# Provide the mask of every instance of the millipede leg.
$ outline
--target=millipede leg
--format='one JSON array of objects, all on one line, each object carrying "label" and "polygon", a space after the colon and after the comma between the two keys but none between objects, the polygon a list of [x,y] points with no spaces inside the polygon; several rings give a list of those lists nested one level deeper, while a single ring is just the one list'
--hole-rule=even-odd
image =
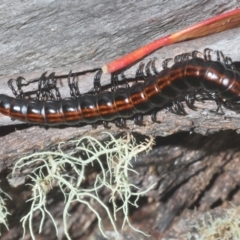
[{"label": "millipede leg", "polygon": [[203,55],[202,52],[195,50],[192,52],[192,58],[197,58],[199,54],[200,55],[202,56]]},{"label": "millipede leg", "polygon": [[157,113],[158,111],[157,110],[153,110],[151,113],[151,118],[152,122],[158,123],[162,123],[161,122],[157,120]]},{"label": "millipede leg", "polygon": [[184,107],[181,102],[177,101],[175,101],[173,102],[171,107],[167,107],[168,110],[172,113],[179,115],[187,115],[187,114],[184,109]]},{"label": "millipede leg", "polygon": [[152,59],[154,60],[150,60],[147,64],[145,68],[146,76],[146,77],[150,77],[154,75],[158,75],[159,72],[157,70],[155,66],[155,63],[156,59]]},{"label": "millipede leg", "polygon": [[97,129],[97,124],[95,123],[92,124],[92,129]]},{"label": "millipede leg", "polygon": [[38,88],[36,98],[38,100],[40,100],[40,96],[42,99],[43,95],[45,95],[45,92],[42,91],[43,88],[42,85],[44,86],[44,82],[46,77],[45,76],[47,72],[46,72],[42,74],[39,80],[38,84]]},{"label": "millipede leg", "polygon": [[165,59],[162,63],[162,68],[164,69],[168,68],[168,64],[172,59],[173,58],[169,58]]},{"label": "millipede leg", "polygon": [[8,82],[8,86],[11,90],[15,97],[18,97],[18,94],[16,90],[13,85],[13,79],[9,79]]},{"label": "millipede leg", "polygon": [[195,94],[192,96],[191,97],[189,93],[185,95],[185,100],[186,104],[190,109],[194,110],[198,109],[194,106],[195,99],[196,101]]},{"label": "millipede leg", "polygon": [[179,62],[181,62],[189,60],[189,59],[191,55],[191,53],[185,53],[178,55],[174,57],[174,63]]},{"label": "millipede leg", "polygon": [[75,91],[75,95],[76,97],[80,97],[81,95],[78,85],[78,83],[79,82],[75,81],[76,77],[76,73],[73,77],[73,87]]},{"label": "millipede leg", "polygon": [[191,57],[191,53],[187,53],[183,54],[182,62],[183,61],[188,61],[190,58]]},{"label": "millipede leg", "polygon": [[145,126],[145,124],[143,124],[143,115],[139,113],[135,115],[134,118],[134,123],[139,126]]},{"label": "millipede leg", "polygon": [[21,99],[22,98],[24,97],[24,93],[22,89],[23,84],[22,83],[23,80],[27,81],[26,80],[26,79],[22,77],[18,77],[16,80],[16,84],[18,89],[18,95]]},{"label": "millipede leg", "polygon": [[118,86],[118,76],[116,74],[112,74],[111,79],[111,91],[113,92],[117,90]]},{"label": "millipede leg", "polygon": [[[217,50],[216,52],[217,54],[217,61],[221,61],[220,55],[220,51]],[[221,51],[221,53],[222,53],[222,52]],[[223,57],[223,59],[224,59],[224,58]]]},{"label": "millipede leg", "polygon": [[217,94],[213,94],[212,96],[216,103],[217,107],[217,109],[215,110],[211,110],[211,112],[215,112],[213,113],[220,115],[224,115],[224,112],[222,108],[222,104],[223,104],[221,99],[219,98]]},{"label": "millipede leg", "polygon": [[211,98],[207,92],[202,90],[203,89],[197,89],[196,91],[195,89],[194,96],[195,100],[200,102],[204,103],[204,100],[207,99]]},{"label": "millipede leg", "polygon": [[213,52],[213,50],[209,48],[205,48],[203,52],[204,59],[207,60],[211,60],[211,54],[209,53]]},{"label": "millipede leg", "polygon": [[152,60],[150,60],[147,64],[145,68],[146,76],[148,77],[152,76],[151,69],[150,68],[152,65]]},{"label": "millipede leg", "polygon": [[120,119],[115,120],[115,126],[121,128],[127,128],[126,125],[126,120],[122,118],[118,118]]},{"label": "millipede leg", "polygon": [[[46,95],[51,96],[51,94],[50,92],[52,88],[56,89],[56,81],[54,78],[54,74],[50,74],[48,78],[45,77],[46,72],[40,77],[40,79],[36,79],[28,81],[24,78],[23,77],[19,77],[15,80],[11,79],[8,81],[8,85],[9,87],[12,91],[16,98],[23,98],[27,96],[31,99],[37,99],[39,100],[41,96],[41,99],[47,99],[46,96]],[[35,83],[38,82],[38,88],[39,89],[25,92],[22,89],[23,86],[27,86],[32,83]],[[17,86],[17,90],[13,85],[13,81],[15,81]],[[49,80],[52,79],[52,81]]]},{"label": "millipede leg", "polygon": [[179,54],[181,55],[176,55],[174,58],[174,63],[178,62],[182,62],[183,60],[183,58],[184,54]]},{"label": "millipede leg", "polygon": [[77,81],[75,81],[76,77],[76,75],[75,73],[73,77],[72,78],[72,82],[71,79],[72,71],[70,71],[68,75],[68,84],[70,91],[70,93],[71,97],[76,98],[81,96],[80,90],[79,90]]},{"label": "millipede leg", "polygon": [[68,84],[70,91],[70,96],[72,97],[76,97],[74,96],[73,85],[71,81],[71,77],[72,71],[70,71],[68,75],[67,82],[68,80]]},{"label": "millipede leg", "polygon": [[125,82],[126,89],[128,89],[130,87],[126,77],[122,71],[121,75],[121,79]]},{"label": "millipede leg", "polygon": [[151,68],[155,75],[158,75],[159,73],[157,70],[155,65],[156,59],[155,59],[152,61]]},{"label": "millipede leg", "polygon": [[30,96],[34,94],[36,94],[37,91],[34,91],[24,92],[22,88],[23,86],[27,86],[31,83],[39,81],[39,79],[35,79],[30,81],[28,81],[24,78],[20,76],[21,77],[19,77],[14,81],[16,82],[17,90],[14,88],[13,83],[14,80],[12,79],[11,78],[8,82],[8,85],[11,90],[16,97],[17,98],[24,98],[26,96]]},{"label": "millipede leg", "polygon": [[234,70],[235,70],[237,69],[233,67],[235,67],[233,64],[232,58],[228,57],[225,57],[225,63],[226,65]]},{"label": "millipede leg", "polygon": [[109,126],[107,121],[103,121],[102,123],[105,129],[110,129],[112,127]]},{"label": "millipede leg", "polygon": [[54,95],[51,91],[51,87],[52,88],[55,90],[56,99],[59,100],[61,99],[61,95],[59,89],[56,84],[55,74],[54,72],[50,74],[47,78],[46,84],[46,88],[49,89],[49,94],[51,98],[51,99],[55,99]]},{"label": "millipede leg", "polygon": [[229,66],[230,65],[228,61],[229,58],[224,56],[223,52],[218,50],[216,51],[217,55],[217,61],[221,61],[225,63],[225,65]]},{"label": "millipede leg", "polygon": [[102,69],[101,69],[99,70],[98,70],[94,77],[93,86],[94,84],[94,93],[96,94],[100,92],[101,90],[101,84],[100,80],[102,75]]},{"label": "millipede leg", "polygon": [[15,80],[12,79],[8,80],[8,86],[11,90],[13,94],[14,94],[16,98],[24,98],[25,94],[22,89],[22,86],[28,85],[30,83],[23,84],[22,82],[23,80],[26,81],[26,79],[22,77],[18,77],[15,81],[16,81],[17,89],[17,91],[13,85],[13,81]]},{"label": "millipede leg", "polygon": [[236,70],[234,67],[232,59],[229,57],[225,57],[225,56],[222,51],[217,50],[216,52],[217,54],[217,61],[221,61],[224,62],[225,65],[230,68],[234,70]]},{"label": "millipede leg", "polygon": [[[46,76],[44,84],[44,88],[46,91],[45,90],[44,94],[49,96],[51,100],[55,99],[59,100],[61,99],[61,95],[60,94],[59,89],[56,84],[55,74],[54,72],[52,73],[47,77]],[[50,90],[54,89],[55,91],[55,97],[52,91]]]},{"label": "millipede leg", "polygon": [[141,62],[142,63],[140,63],[135,75],[136,81],[144,79],[146,79],[146,76],[145,76],[143,71],[144,69],[145,64]]},{"label": "millipede leg", "polygon": [[233,62],[232,62],[230,66],[232,70],[234,70],[240,72],[240,62],[235,62],[237,61]]},{"label": "millipede leg", "polygon": [[[58,88],[56,84],[55,74],[54,72],[52,73],[47,77],[46,78],[46,73],[47,72],[43,73],[38,82],[38,88],[36,98],[38,100],[48,100],[49,97],[52,100],[57,99],[57,100],[61,99],[61,96]],[[53,90],[55,90],[55,96],[54,93],[52,91]]]},{"label": "millipede leg", "polygon": [[183,115],[187,115],[187,114],[182,103],[178,101],[176,101],[175,105],[176,103],[176,110],[178,114]]}]

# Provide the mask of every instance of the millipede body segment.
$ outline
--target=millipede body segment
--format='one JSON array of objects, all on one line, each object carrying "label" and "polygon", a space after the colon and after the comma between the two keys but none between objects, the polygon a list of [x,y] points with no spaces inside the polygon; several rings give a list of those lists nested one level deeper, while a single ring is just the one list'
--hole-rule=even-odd
[{"label": "millipede body segment", "polygon": [[224,62],[207,60],[196,56],[190,59],[186,59],[176,62],[170,67],[165,68],[156,75],[147,77],[144,81],[138,82],[127,88],[118,88],[114,91],[106,91],[95,94],[86,94],[76,97],[54,100],[34,100],[22,98],[16,98],[0,94],[0,112],[5,115],[18,120],[29,123],[52,125],[58,125],[62,124],[73,125],[79,123],[84,123],[91,124],[100,121],[108,122],[117,119],[127,119],[139,114],[145,114],[157,108],[162,107],[168,103],[174,102],[177,98],[188,94],[197,90],[201,90],[208,93],[215,100],[224,104],[226,107],[236,111],[240,110],[240,72]]}]

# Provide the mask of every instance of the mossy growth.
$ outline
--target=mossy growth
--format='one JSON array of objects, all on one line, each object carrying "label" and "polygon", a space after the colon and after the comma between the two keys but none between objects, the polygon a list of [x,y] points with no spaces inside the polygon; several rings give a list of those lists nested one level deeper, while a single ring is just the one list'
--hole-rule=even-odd
[{"label": "mossy growth", "polygon": [[[64,232],[68,240],[71,239],[68,230],[68,220],[69,216],[68,212],[70,205],[74,202],[78,202],[86,205],[96,216],[99,228],[103,236],[106,237],[104,229],[102,225],[102,219],[100,215],[91,203],[95,201],[105,210],[113,228],[118,236],[118,231],[115,222],[117,218],[116,212],[122,211],[124,216],[122,227],[127,223],[134,230],[145,234],[130,224],[128,216],[129,210],[129,204],[133,205],[137,207],[137,201],[140,196],[152,189],[154,185],[150,186],[146,191],[140,191],[136,185],[130,183],[129,178],[129,171],[138,174],[132,167],[131,161],[141,152],[150,150],[154,143],[154,139],[151,137],[138,144],[131,134],[127,134],[123,137],[117,139],[109,133],[103,133],[107,134],[110,140],[103,143],[90,136],[85,136],[78,140],[70,142],[75,146],[72,151],[67,153],[62,150],[65,143],[60,143],[57,151],[53,152],[49,151],[36,153],[22,158],[17,161],[13,170],[13,177],[18,169],[35,167],[32,172],[28,175],[31,181],[32,196],[29,200],[31,204],[30,210],[21,220],[25,235],[27,224],[32,238],[35,239],[35,232],[33,228],[33,221],[36,211],[41,212],[41,220],[39,226],[39,233],[43,230],[45,218],[48,216],[53,223],[56,231],[56,235],[58,235],[58,228],[54,217],[47,208],[48,194],[53,187],[59,187],[64,197],[65,201],[63,212],[63,216]],[[92,188],[84,188],[82,183],[84,182],[86,173],[86,168],[96,163],[100,167],[101,171],[96,177]],[[110,193],[109,201],[112,205],[112,212],[103,201],[99,198],[98,193],[102,188],[107,188]],[[106,158],[106,162],[104,167],[101,158],[104,154]],[[116,199],[121,199],[122,205],[120,206],[116,204]],[[135,201],[131,202],[132,196],[135,196]]]}]

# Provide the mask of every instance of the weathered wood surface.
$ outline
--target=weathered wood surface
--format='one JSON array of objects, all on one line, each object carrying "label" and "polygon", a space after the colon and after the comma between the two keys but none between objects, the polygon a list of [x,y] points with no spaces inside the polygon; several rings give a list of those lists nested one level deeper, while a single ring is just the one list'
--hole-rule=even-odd
[{"label": "weathered wood surface", "polygon": [[[4,0],[1,3],[0,15],[1,19],[0,41],[1,43],[0,55],[2,59],[0,69],[0,76],[4,76],[22,73],[31,73],[35,71],[44,71],[66,66],[71,67],[76,64],[86,64],[90,67],[102,65],[107,62],[125,54],[159,37],[176,31],[199,21],[238,7],[240,2],[236,0],[228,1],[224,0],[220,1],[179,1],[175,0],[170,2],[164,1],[120,1],[102,0],[97,2],[85,0],[80,1],[50,1],[46,0],[40,1],[17,1],[11,2]],[[230,40],[223,38],[222,43]]]},{"label": "weathered wood surface", "polygon": [[[169,34],[206,18],[240,7],[239,1],[176,1],[118,1],[102,0],[98,3],[94,1],[11,1],[3,0],[0,9],[0,57],[1,93],[11,94],[7,84],[7,79],[21,75],[27,79],[38,77],[45,71],[54,71],[58,74],[67,74],[69,70],[82,71],[100,67],[106,63],[162,36]],[[231,199],[237,206],[239,191],[238,187],[240,174],[238,170],[239,160],[239,137],[238,132],[240,127],[238,114],[224,109],[225,115],[217,115],[210,110],[216,110],[216,104],[210,100],[204,103],[197,102],[198,111],[187,110],[188,116],[177,116],[165,110],[158,112],[158,118],[161,123],[151,123],[149,115],[144,118],[145,127],[135,126],[132,120],[127,122],[128,130],[116,128],[112,123],[110,131],[115,135],[121,132],[137,132],[144,135],[166,136],[173,135],[172,137],[164,138],[159,142],[159,147],[149,155],[140,157],[134,167],[140,172],[139,178],[132,181],[140,182],[139,187],[148,186],[152,180],[160,185],[145,197],[149,203],[143,202],[140,209],[133,214],[133,224],[152,235],[152,239],[171,239],[178,239],[191,229],[179,229],[178,225],[171,224],[180,221],[184,209],[199,206],[201,211],[209,210],[213,206],[221,206]],[[1,154],[0,169],[2,186],[16,201],[9,201],[8,205],[12,215],[9,219],[10,231],[3,234],[2,239],[19,239],[22,233],[19,221],[26,211],[25,198],[30,196],[31,191],[21,186],[17,188],[10,188],[6,178],[16,160],[20,157],[36,151],[54,148],[61,141],[67,141],[88,134],[99,137],[105,129],[100,125],[95,131],[91,126],[47,129],[34,126],[24,130],[14,131],[1,137]],[[235,60],[240,60],[239,52],[240,29],[237,28],[207,37],[177,44],[160,49],[146,59],[158,58],[158,68],[164,59],[185,52],[196,50],[202,50],[206,47],[221,50]],[[88,239],[94,227],[94,218],[87,209],[80,205],[72,207],[70,231],[74,239]],[[84,92],[92,88],[93,73],[79,77],[81,91]],[[49,204],[50,210],[59,216],[63,205],[62,198]],[[55,234],[49,224],[38,239],[55,239]],[[2,136],[6,125],[17,124],[8,118],[0,116]],[[124,239],[131,234],[131,239],[145,238],[126,228]],[[136,65],[126,72],[127,77],[135,74]],[[69,90],[63,86],[60,91],[67,96]],[[189,132],[193,135],[175,135],[183,131]],[[99,233],[96,229],[92,234],[99,239]],[[102,81],[109,81],[109,75],[104,75]],[[155,172],[148,171],[152,166],[156,168]],[[86,219],[91,227],[84,227]],[[57,196],[56,190],[51,196]],[[31,239],[28,234],[25,239]],[[58,218],[61,226],[61,217]],[[65,84],[64,79],[60,85]],[[60,240],[65,237],[60,235]],[[143,216],[141,222],[139,216]]]},{"label": "weathered wood surface", "polygon": [[[224,131],[207,136],[203,136],[199,134],[189,134],[188,132],[177,134],[167,137],[160,137],[156,139],[157,145],[149,154],[140,154],[136,160],[132,162],[134,169],[138,171],[140,175],[130,175],[130,182],[139,186],[141,191],[156,182],[156,187],[148,193],[140,200],[138,209],[132,209],[133,213],[131,217],[132,224],[137,228],[151,235],[151,239],[186,239],[186,234],[191,233],[197,237],[194,225],[198,224],[198,216],[211,209],[217,207],[231,207],[229,200],[236,206],[239,206],[239,191],[240,173],[238,167],[240,163],[240,154],[239,147],[240,135],[232,131]],[[10,187],[4,178],[2,182],[3,189],[9,193],[15,200],[7,202],[12,215],[8,217],[10,225],[10,231],[5,233],[1,239],[19,239],[22,232],[19,222],[20,218],[28,211],[30,205],[24,202],[32,195],[30,189],[20,185],[15,188]],[[92,213],[84,205],[78,204],[73,204],[69,210],[70,215],[68,224],[70,233],[73,239],[90,239],[90,235],[95,239],[101,239],[101,234],[94,223],[96,219]],[[63,198],[56,187],[49,194],[48,210],[55,216],[60,227],[62,223]],[[125,227],[123,231],[120,231],[122,239],[150,239],[141,234],[134,232],[130,227]],[[48,220],[43,229],[43,233],[36,239],[56,239],[52,224]],[[110,239],[114,240],[116,237],[107,219],[104,219],[103,224],[107,231],[106,233]],[[34,222],[35,230],[39,227],[40,214],[36,214]],[[102,191],[98,195],[107,202],[108,193]],[[118,224],[121,229],[122,214],[118,216]],[[86,180],[85,184],[91,182],[91,175]],[[65,239],[60,230],[59,239]],[[27,174],[30,170],[26,169],[23,174]],[[25,239],[29,239],[28,233]],[[90,174],[95,174],[92,170]],[[4,172],[4,176],[8,173]],[[221,209],[217,210],[221,213]]]}]

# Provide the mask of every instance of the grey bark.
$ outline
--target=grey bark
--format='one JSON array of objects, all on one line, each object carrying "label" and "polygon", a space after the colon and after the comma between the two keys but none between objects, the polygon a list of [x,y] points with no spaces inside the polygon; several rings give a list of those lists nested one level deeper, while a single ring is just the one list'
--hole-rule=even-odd
[{"label": "grey bark", "polygon": [[[7,80],[21,75],[29,80],[38,77],[45,71],[66,74],[71,70],[81,72],[99,67],[162,36],[169,34],[200,21],[227,11],[238,8],[240,4],[238,0],[226,1],[112,1],[108,0],[94,1],[13,1],[2,0],[0,10],[0,60],[1,93],[13,95],[7,85]],[[212,101],[205,102],[196,102],[197,111],[193,111],[185,107],[188,114],[184,116],[177,116],[166,110],[159,111],[158,116],[159,123],[152,123],[149,116],[144,117],[145,127],[135,126],[132,120],[127,121],[128,129],[120,129],[111,124],[110,132],[114,135],[124,132],[136,132],[143,135],[165,136],[159,142],[157,148],[147,156],[140,156],[134,168],[141,173],[137,179],[132,178],[142,190],[152,182],[158,183],[158,187],[146,196],[147,202],[132,215],[132,221],[138,228],[151,234],[153,239],[184,239],[184,234],[192,230],[185,226],[189,222],[184,211],[197,205],[202,212],[208,210],[215,206],[221,206],[231,199],[237,206],[239,191],[238,187],[240,174],[238,170],[239,152],[239,114],[225,109],[223,116],[213,112],[217,105]],[[19,239],[22,233],[19,221],[30,205],[25,205],[26,198],[31,196],[31,191],[23,186],[11,188],[6,178],[17,159],[32,152],[53,149],[60,142],[79,138],[85,134],[102,139],[103,125],[93,130],[91,126],[45,129],[38,126],[33,126],[26,129],[12,132],[1,137],[0,160],[1,187],[13,197],[14,201],[7,201],[12,215],[9,219],[10,231],[4,231],[2,239]],[[144,62],[157,57],[157,68],[160,69],[162,60],[182,53],[197,50],[201,51],[206,47],[223,51],[226,56],[230,56],[234,60],[240,60],[239,55],[240,30],[236,28],[217,34],[165,47],[147,57]],[[71,212],[70,232],[73,239],[88,239],[91,234],[100,240],[100,235],[94,224],[95,217],[82,205],[74,205]],[[58,198],[58,191],[52,191],[53,203],[49,202],[50,209],[58,217],[61,213],[63,199]],[[93,72],[79,77],[80,92],[85,92],[92,88]],[[36,239],[55,239],[55,234],[52,230],[52,226],[47,224],[42,234]],[[0,122],[3,131],[3,126],[21,124],[1,115]],[[135,240],[144,237],[126,228],[123,238],[130,237]],[[59,83],[60,90],[63,96],[69,96],[69,91],[66,85],[66,78]],[[137,69],[137,64],[126,71],[126,76],[133,76]],[[109,83],[110,75],[103,75],[102,82]],[[90,228],[82,228],[88,219],[90,223]],[[176,135],[180,132],[186,132],[191,134]],[[143,216],[140,222],[139,213]],[[25,239],[31,239],[28,234]],[[198,218],[190,211],[193,217]],[[27,174],[27,168],[23,175]]]},{"label": "grey bark", "polygon": [[[103,0],[98,2],[85,0],[77,1],[37,1],[33,2],[25,1],[17,1],[11,2],[3,0],[0,12],[1,16],[1,32],[0,37],[1,47],[0,54],[2,58],[0,70],[0,76],[4,76],[23,73],[31,73],[35,71],[41,72],[67,66],[70,68],[76,64],[88,64],[88,66],[98,66],[123,55],[160,37],[174,32],[182,28],[213,16],[239,7],[239,1],[193,1],[120,1]],[[234,41],[234,39],[230,38],[223,38],[217,42],[213,43],[217,47],[227,41]],[[228,51],[232,50],[233,54],[236,50],[229,46]],[[170,51],[170,57],[175,52]]]}]

